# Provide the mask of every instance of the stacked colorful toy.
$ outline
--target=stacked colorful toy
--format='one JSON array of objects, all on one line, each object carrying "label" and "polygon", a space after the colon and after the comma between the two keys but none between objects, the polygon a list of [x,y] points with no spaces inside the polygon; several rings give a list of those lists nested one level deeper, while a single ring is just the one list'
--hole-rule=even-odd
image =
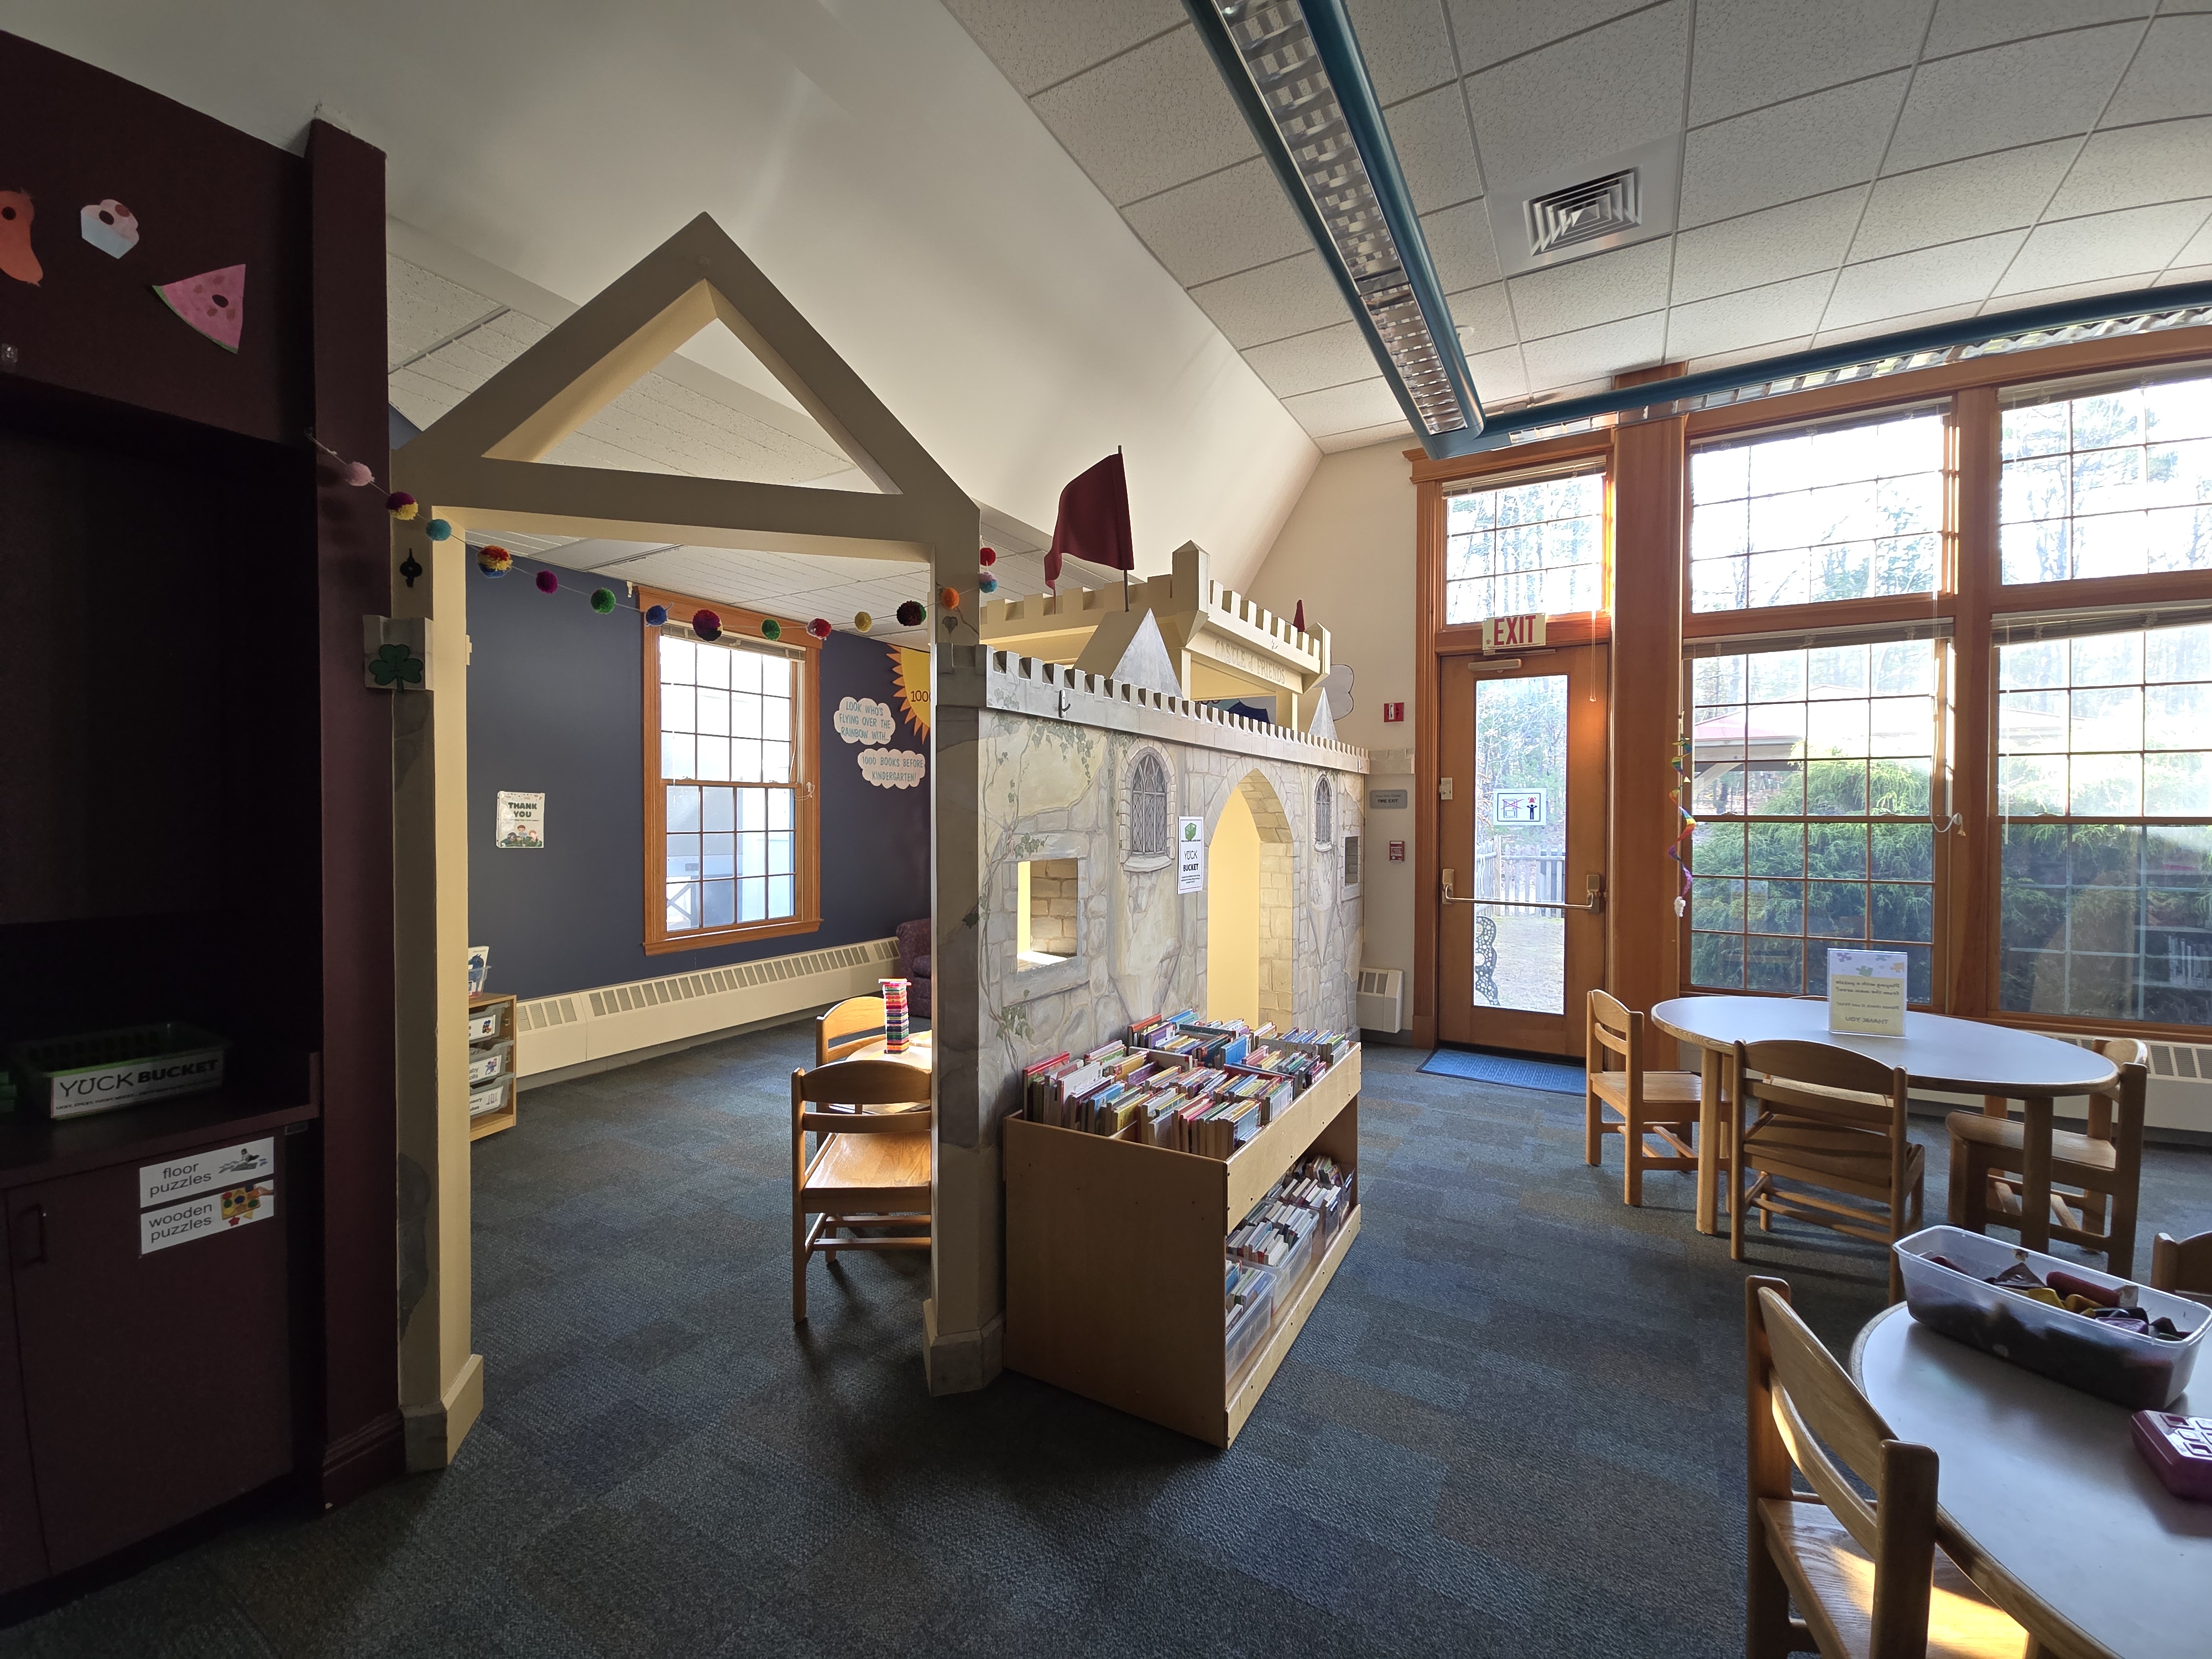
[{"label": "stacked colorful toy", "polygon": [[879,986],[885,1006],[884,1022],[884,1051],[886,1054],[901,1054],[906,1052],[909,1043],[908,981],[902,978],[879,980]]}]

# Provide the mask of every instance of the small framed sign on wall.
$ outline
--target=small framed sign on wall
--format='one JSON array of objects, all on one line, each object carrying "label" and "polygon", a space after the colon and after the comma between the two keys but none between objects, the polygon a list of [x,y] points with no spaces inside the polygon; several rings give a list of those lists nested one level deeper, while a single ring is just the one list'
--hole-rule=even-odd
[{"label": "small framed sign on wall", "polygon": [[499,791],[496,797],[495,848],[508,850],[542,850],[544,847],[545,793]]}]

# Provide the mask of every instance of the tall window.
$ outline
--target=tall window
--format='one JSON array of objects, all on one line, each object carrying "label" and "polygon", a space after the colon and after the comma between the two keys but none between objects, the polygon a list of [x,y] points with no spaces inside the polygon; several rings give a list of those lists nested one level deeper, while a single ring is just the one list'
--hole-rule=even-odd
[{"label": "tall window", "polygon": [[2033,624],[2017,624],[1998,653],[1998,800],[2002,853],[2000,1006],[2011,1011],[2202,1025],[2212,1024],[2212,620],[2038,640]]},{"label": "tall window", "polygon": [[1334,789],[1326,777],[1316,780],[1314,787],[1313,806],[1314,842],[1316,848],[1329,848],[1334,842]]},{"label": "tall window", "polygon": [[1697,988],[1825,995],[1828,948],[1901,950],[1908,957],[1908,995],[1920,1004],[1933,1000],[1936,854],[1930,797],[1940,755],[1937,688],[1940,644],[1923,639],[1704,655],[1692,663],[1692,810],[1699,822],[1693,837],[1690,978]]},{"label": "tall window", "polygon": [[2021,403],[2002,412],[2000,567],[2006,585],[2212,568],[2212,376],[2158,384],[2124,386],[2070,397],[2055,393]]},{"label": "tall window", "polygon": [[1158,752],[1147,750],[1139,753],[1130,769],[1129,781],[1128,857],[1134,859],[1165,859],[1171,851],[1168,778],[1164,762]]},{"label": "tall window", "polygon": [[676,949],[759,935],[793,933],[817,925],[812,791],[809,663],[781,651],[724,639],[709,643],[672,624],[646,635],[649,678],[648,742],[658,753],[657,778],[649,780],[647,806],[647,949]]},{"label": "tall window", "polygon": [[1601,470],[1575,475],[1460,491],[1446,498],[1445,620],[1448,624],[1474,623],[1492,617],[1534,613],[1553,615],[1595,610],[1604,606],[1604,476]]},{"label": "tall window", "polygon": [[1932,592],[1940,574],[1945,490],[1945,419],[1940,411],[1924,411],[1808,428],[1702,446],[1692,453],[1690,577],[1693,611],[1723,611]]}]

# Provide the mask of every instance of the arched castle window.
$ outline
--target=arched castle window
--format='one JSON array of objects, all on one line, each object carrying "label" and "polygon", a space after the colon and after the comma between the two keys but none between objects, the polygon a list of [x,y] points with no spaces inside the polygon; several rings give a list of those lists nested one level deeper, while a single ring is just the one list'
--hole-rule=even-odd
[{"label": "arched castle window", "polygon": [[1314,790],[1314,809],[1313,815],[1315,846],[1327,848],[1334,843],[1334,792],[1330,780],[1325,776],[1316,781]]},{"label": "arched castle window", "polygon": [[1169,804],[1169,784],[1165,763],[1157,752],[1146,750],[1136,757],[1128,776],[1128,823],[1127,856],[1132,859],[1166,858],[1170,852],[1172,835]]}]

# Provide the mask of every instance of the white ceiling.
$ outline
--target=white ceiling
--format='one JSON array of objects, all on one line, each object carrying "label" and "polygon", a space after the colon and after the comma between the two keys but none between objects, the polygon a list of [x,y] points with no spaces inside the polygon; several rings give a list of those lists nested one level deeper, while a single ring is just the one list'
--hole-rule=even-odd
[{"label": "white ceiling", "polygon": [[[1696,369],[2095,293],[2212,277],[2212,5],[2123,0],[1346,0],[1480,394],[1489,407],[1603,389],[1615,373],[1680,359]],[[945,0],[1110,203],[1325,450],[1375,442],[1407,429],[1396,404],[1178,0]],[[1485,185],[1518,216],[1521,182],[1670,139],[1681,147],[1678,230],[1660,239],[1501,281]]]}]

